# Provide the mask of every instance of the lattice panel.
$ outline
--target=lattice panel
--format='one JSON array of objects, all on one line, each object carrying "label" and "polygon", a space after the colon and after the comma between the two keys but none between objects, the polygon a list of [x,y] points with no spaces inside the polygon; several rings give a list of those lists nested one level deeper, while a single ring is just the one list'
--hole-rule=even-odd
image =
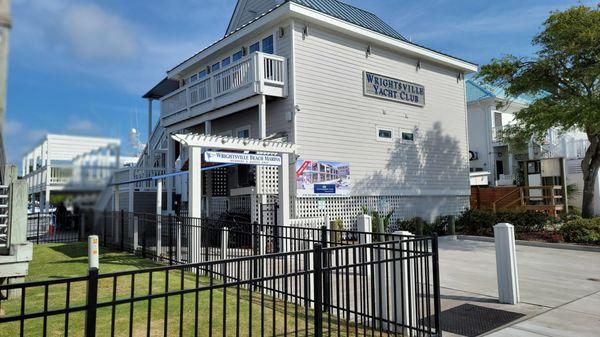
[{"label": "lattice panel", "polygon": [[399,219],[406,219],[419,216],[429,221],[440,215],[455,215],[469,207],[469,196],[443,197],[438,197],[434,196],[428,197],[378,196],[369,196],[357,197],[342,198],[294,198],[292,214],[294,218],[314,218],[328,216],[332,220],[339,218],[343,221],[345,229],[352,230],[356,230],[356,220],[358,215],[363,213],[363,206],[368,207],[369,211],[377,211],[381,213],[387,213],[394,210],[391,220],[391,226]]},{"label": "lattice panel", "polygon": [[228,170],[225,166],[224,168],[219,168],[211,170],[212,174],[212,181],[211,188],[212,196],[219,197],[224,197],[228,195]]},{"label": "lattice panel", "polygon": [[257,166],[256,170],[257,186],[257,194],[265,194],[267,195],[278,194],[278,174],[279,169],[278,167],[264,166]]}]

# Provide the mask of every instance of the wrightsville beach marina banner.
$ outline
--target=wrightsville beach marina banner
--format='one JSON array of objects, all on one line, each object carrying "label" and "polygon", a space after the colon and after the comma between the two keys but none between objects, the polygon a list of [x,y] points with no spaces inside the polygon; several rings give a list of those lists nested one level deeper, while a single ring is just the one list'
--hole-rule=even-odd
[{"label": "wrightsville beach marina banner", "polygon": [[297,197],[334,197],[349,196],[352,186],[350,176],[349,162],[312,161],[306,160],[297,160],[296,166]]}]

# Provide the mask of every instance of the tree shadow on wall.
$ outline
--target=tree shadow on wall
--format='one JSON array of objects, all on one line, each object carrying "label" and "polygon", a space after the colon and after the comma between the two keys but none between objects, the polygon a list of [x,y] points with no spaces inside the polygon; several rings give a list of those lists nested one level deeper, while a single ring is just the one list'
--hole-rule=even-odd
[{"label": "tree shadow on wall", "polygon": [[[356,181],[354,189],[358,191],[367,190],[380,195],[426,195],[455,194],[456,190],[464,189],[469,186],[469,168],[465,150],[461,148],[460,143],[456,138],[443,133],[441,122],[436,122],[431,129],[421,136],[418,130],[413,130],[414,141],[396,140],[393,148],[389,152],[389,157],[384,170],[379,170],[364,178]],[[427,205],[413,205],[426,210]],[[441,205],[430,205],[433,207]],[[430,212],[435,210],[429,208]]]}]

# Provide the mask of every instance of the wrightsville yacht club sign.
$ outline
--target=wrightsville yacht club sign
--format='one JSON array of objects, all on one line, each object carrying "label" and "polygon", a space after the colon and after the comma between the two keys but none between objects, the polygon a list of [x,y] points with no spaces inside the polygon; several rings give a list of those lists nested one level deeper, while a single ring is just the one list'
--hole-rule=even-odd
[{"label": "wrightsville yacht club sign", "polygon": [[247,165],[272,166],[282,166],[282,161],[281,156],[275,155],[252,154],[242,153],[226,152],[206,151],[204,155],[205,162],[216,163],[240,164]]},{"label": "wrightsville yacht club sign", "polygon": [[418,106],[425,106],[425,87],[421,85],[364,71],[363,76],[364,95],[381,98]]}]

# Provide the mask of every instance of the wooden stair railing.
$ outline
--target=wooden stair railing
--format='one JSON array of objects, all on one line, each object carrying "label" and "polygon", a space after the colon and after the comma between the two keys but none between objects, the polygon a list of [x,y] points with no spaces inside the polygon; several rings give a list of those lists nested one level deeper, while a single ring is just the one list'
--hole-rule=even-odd
[{"label": "wooden stair railing", "polygon": [[[500,208],[508,208],[517,204],[524,205],[524,193],[523,188],[519,188],[512,191],[496,200],[492,203],[493,211],[494,213]],[[500,203],[507,200],[509,201],[499,207]]]}]

